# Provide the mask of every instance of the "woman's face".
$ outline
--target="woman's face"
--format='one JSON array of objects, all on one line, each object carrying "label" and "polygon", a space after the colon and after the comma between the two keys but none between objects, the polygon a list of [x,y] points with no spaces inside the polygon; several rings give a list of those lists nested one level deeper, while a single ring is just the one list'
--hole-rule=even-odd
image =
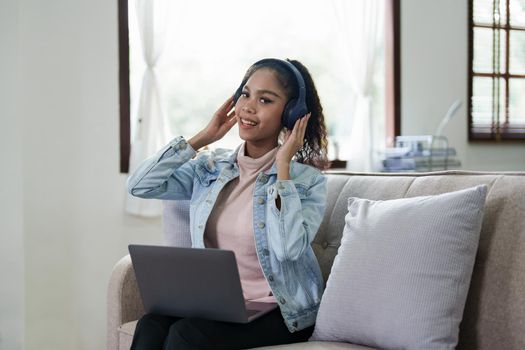
[{"label": "woman's face", "polygon": [[277,138],[282,128],[281,123],[281,116],[287,101],[286,93],[277,80],[272,70],[265,68],[261,68],[254,72],[247,81],[235,106],[235,111],[239,128],[239,135],[243,140],[256,143],[277,145]]}]

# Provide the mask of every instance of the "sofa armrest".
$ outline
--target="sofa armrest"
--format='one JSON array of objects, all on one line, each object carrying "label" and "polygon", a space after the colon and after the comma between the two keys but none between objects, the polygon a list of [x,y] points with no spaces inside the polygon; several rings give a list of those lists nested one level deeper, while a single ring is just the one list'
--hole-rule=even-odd
[{"label": "sofa armrest", "polygon": [[122,324],[139,319],[144,314],[144,310],[130,256],[128,254],[115,264],[110,278],[108,290],[107,309],[107,320],[108,324],[107,335],[107,343],[108,349],[118,349],[118,329]]}]

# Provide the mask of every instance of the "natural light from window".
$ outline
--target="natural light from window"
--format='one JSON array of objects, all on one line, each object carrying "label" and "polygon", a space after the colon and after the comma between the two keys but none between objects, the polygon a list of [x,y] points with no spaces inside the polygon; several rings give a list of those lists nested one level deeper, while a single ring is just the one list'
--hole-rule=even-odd
[{"label": "natural light from window", "polygon": [[[263,3],[239,0],[215,1],[173,1],[167,15],[168,29],[165,48],[157,65],[156,72],[161,90],[161,99],[170,123],[171,135],[191,137],[205,126],[215,111],[238,87],[247,68],[258,59],[269,57],[297,59],[307,67],[314,78],[324,110],[329,133],[329,159],[335,159],[334,142],[339,143],[339,159],[346,159],[355,97],[348,78],[347,48],[338,28],[337,14],[330,1],[314,0],[296,1],[268,0]],[[136,21],[134,2],[129,1],[130,62],[131,108],[132,139],[136,128],[137,102],[144,67]],[[384,94],[385,87],[383,26],[380,27],[377,51],[376,67],[374,74],[372,113],[376,115],[374,128],[384,135]],[[209,147],[234,148],[243,141],[238,136],[238,130],[236,125],[224,138]],[[384,138],[373,142],[384,144]]]}]

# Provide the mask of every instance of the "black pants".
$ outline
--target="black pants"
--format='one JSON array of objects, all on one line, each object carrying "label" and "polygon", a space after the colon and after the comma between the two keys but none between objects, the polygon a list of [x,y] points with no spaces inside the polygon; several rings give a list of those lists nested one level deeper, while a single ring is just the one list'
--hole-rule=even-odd
[{"label": "black pants", "polygon": [[231,350],[236,349],[247,349],[257,347],[300,342],[307,341],[313,331],[314,326],[292,333],[287,329],[278,307],[269,313],[249,323],[245,324],[215,321],[196,318],[180,318],[149,314],[144,315],[139,321],[136,328],[131,349],[135,350],[174,349],[178,350],[187,349],[212,349],[216,350],[225,349]]}]

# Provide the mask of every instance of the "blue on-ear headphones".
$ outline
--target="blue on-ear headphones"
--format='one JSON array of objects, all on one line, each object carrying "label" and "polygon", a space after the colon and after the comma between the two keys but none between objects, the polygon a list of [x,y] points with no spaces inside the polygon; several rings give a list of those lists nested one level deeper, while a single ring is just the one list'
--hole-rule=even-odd
[{"label": "blue on-ear headphones", "polygon": [[[258,61],[252,65],[256,65],[268,62],[273,62],[278,64],[292,72],[296,79],[298,86],[298,96],[290,99],[285,106],[281,119],[281,124],[291,130],[293,128],[296,121],[307,113],[309,112],[306,103],[306,89],[304,80],[298,69],[291,63],[285,60],[273,58],[267,58]],[[236,104],[238,99],[241,95],[243,86],[245,82],[243,82],[236,91],[234,95],[234,101]]]}]

